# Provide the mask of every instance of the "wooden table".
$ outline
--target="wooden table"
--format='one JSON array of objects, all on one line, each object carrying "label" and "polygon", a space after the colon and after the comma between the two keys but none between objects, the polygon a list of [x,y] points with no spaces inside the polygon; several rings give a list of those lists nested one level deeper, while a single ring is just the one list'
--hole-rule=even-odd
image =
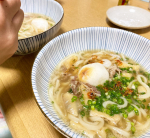
[{"label": "wooden table", "polygon": [[[0,101],[6,120],[13,137],[16,138],[29,138],[27,137],[36,138],[63,138],[63,136],[53,128],[41,112],[36,103],[33,96],[31,82],[31,71],[34,60],[38,52],[23,56],[13,56],[3,64],[0,67]],[[107,21],[109,20],[106,17],[106,11],[110,8],[117,5],[118,0],[56,0],[64,7],[64,18],[63,23],[59,31],[56,36],[63,33],[73,29],[84,27],[95,26],[100,26],[120,28]],[[130,5],[140,7],[148,10],[148,3],[138,0],[130,0]],[[128,30],[150,39],[150,26],[149,28],[138,30]]]}]

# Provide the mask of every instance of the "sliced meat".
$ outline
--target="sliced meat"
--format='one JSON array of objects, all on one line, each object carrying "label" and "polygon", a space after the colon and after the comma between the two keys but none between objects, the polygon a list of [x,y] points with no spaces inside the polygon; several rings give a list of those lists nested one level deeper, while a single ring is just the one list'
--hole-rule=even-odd
[{"label": "sliced meat", "polygon": [[74,95],[78,97],[79,97],[83,94],[81,93],[79,88],[81,84],[80,83],[77,79],[77,77],[74,77],[71,81],[71,88],[72,90]]},{"label": "sliced meat", "polygon": [[117,124],[121,119],[120,115],[109,116],[108,114],[94,110],[91,110],[90,112],[90,116],[98,116],[102,118],[108,123],[111,125],[116,126],[114,125],[118,125]]},{"label": "sliced meat", "polygon": [[116,64],[115,64],[108,69],[110,78],[114,78],[113,77],[116,73],[116,72],[120,74],[121,70],[118,68]]},{"label": "sliced meat", "polygon": [[100,94],[100,90],[99,92],[96,87],[91,85],[87,83],[85,85],[89,87],[91,91],[97,94],[98,94],[99,97],[101,93]]},{"label": "sliced meat", "polygon": [[68,114],[69,113],[75,116],[78,116],[78,112],[77,105],[76,101],[72,102],[71,100],[73,96],[73,95],[67,92],[67,94],[66,92],[63,96],[63,100],[65,104]]}]

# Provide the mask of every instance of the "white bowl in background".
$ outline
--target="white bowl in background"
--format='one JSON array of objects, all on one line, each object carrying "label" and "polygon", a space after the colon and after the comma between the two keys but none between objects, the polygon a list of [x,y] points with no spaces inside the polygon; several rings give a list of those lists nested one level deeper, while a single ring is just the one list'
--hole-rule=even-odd
[{"label": "white bowl in background", "polygon": [[52,18],[56,24],[51,28],[44,32],[34,36],[23,39],[19,39],[18,42],[18,48],[16,52],[14,53],[17,55],[23,55],[32,53],[38,50],[43,47],[46,43],[50,41],[58,31],[59,30],[63,20],[64,12],[64,11],[61,5],[57,2],[53,0],[21,0],[21,9],[26,13],[37,13],[42,14],[44,15]]}]

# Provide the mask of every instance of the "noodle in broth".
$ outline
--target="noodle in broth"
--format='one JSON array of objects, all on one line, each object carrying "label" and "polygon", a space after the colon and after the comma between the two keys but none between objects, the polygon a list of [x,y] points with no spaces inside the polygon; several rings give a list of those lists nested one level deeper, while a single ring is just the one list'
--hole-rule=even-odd
[{"label": "noodle in broth", "polygon": [[53,26],[55,25],[55,23],[51,18],[41,14],[31,13],[25,13],[24,18],[23,24],[22,25],[19,31],[18,35],[18,39],[21,39],[31,37],[41,33],[47,30]]},{"label": "noodle in broth", "polygon": [[130,138],[137,137],[141,135],[147,131],[150,125],[150,74],[144,70],[141,66],[132,60],[126,57],[122,54],[118,54],[113,52],[105,51],[86,51],[70,55],[60,62],[54,71],[52,75],[50,80],[49,93],[50,101],[53,103],[54,107],[58,114],[64,121],[83,135],[92,138]]}]

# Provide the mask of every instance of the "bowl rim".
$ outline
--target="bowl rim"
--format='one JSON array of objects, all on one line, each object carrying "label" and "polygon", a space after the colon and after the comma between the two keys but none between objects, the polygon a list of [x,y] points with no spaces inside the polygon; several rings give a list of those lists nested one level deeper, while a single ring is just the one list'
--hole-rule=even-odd
[{"label": "bowl rim", "polygon": [[61,22],[64,16],[64,10],[60,3],[56,2],[58,1],[51,0],[47,0],[50,1],[51,1],[58,4],[62,9],[63,14],[62,15],[59,21],[53,26],[47,30],[43,32],[36,35],[32,36],[26,38],[18,39],[18,42],[23,40],[32,38],[45,33],[51,30],[52,29]]},{"label": "bowl rim", "polygon": [[[76,33],[75,32],[80,30],[81,31],[83,29],[90,29],[90,28],[94,29],[98,28],[98,29],[102,28],[106,28],[111,30],[122,31],[126,33],[132,34],[136,36],[137,37],[141,38],[145,41],[150,41],[150,40],[142,36],[135,33],[131,32],[127,30],[116,28],[107,27],[97,26],[98,27],[92,26],[94,27],[87,27],[77,28],[66,32],[61,34],[54,38],[45,45],[39,52],[36,56],[34,61],[33,64],[31,72],[31,76],[32,90],[33,90],[32,92],[37,105],[41,111],[42,113],[46,118],[51,125],[58,131],[63,135],[67,137],[68,138],[72,138],[71,136],[61,129],[56,125],[51,120],[46,114],[43,110],[41,106],[38,101],[40,100],[41,102],[41,99],[38,93],[39,98],[37,99],[36,97],[38,96],[35,96],[35,91],[39,92],[37,90],[36,84],[35,86],[33,86],[36,81],[36,77],[35,75],[37,70],[37,66],[36,68],[37,65],[40,61],[41,55],[42,57],[44,53],[47,49],[47,48],[51,47],[51,43],[52,45],[54,41],[55,43],[55,40],[62,38],[63,38],[63,36],[68,34],[70,32]],[[44,105],[43,104],[42,102],[42,107],[43,105],[47,112],[48,112]],[[147,130],[144,134],[148,133],[148,132]],[[33,73],[34,71],[35,73]]]}]

